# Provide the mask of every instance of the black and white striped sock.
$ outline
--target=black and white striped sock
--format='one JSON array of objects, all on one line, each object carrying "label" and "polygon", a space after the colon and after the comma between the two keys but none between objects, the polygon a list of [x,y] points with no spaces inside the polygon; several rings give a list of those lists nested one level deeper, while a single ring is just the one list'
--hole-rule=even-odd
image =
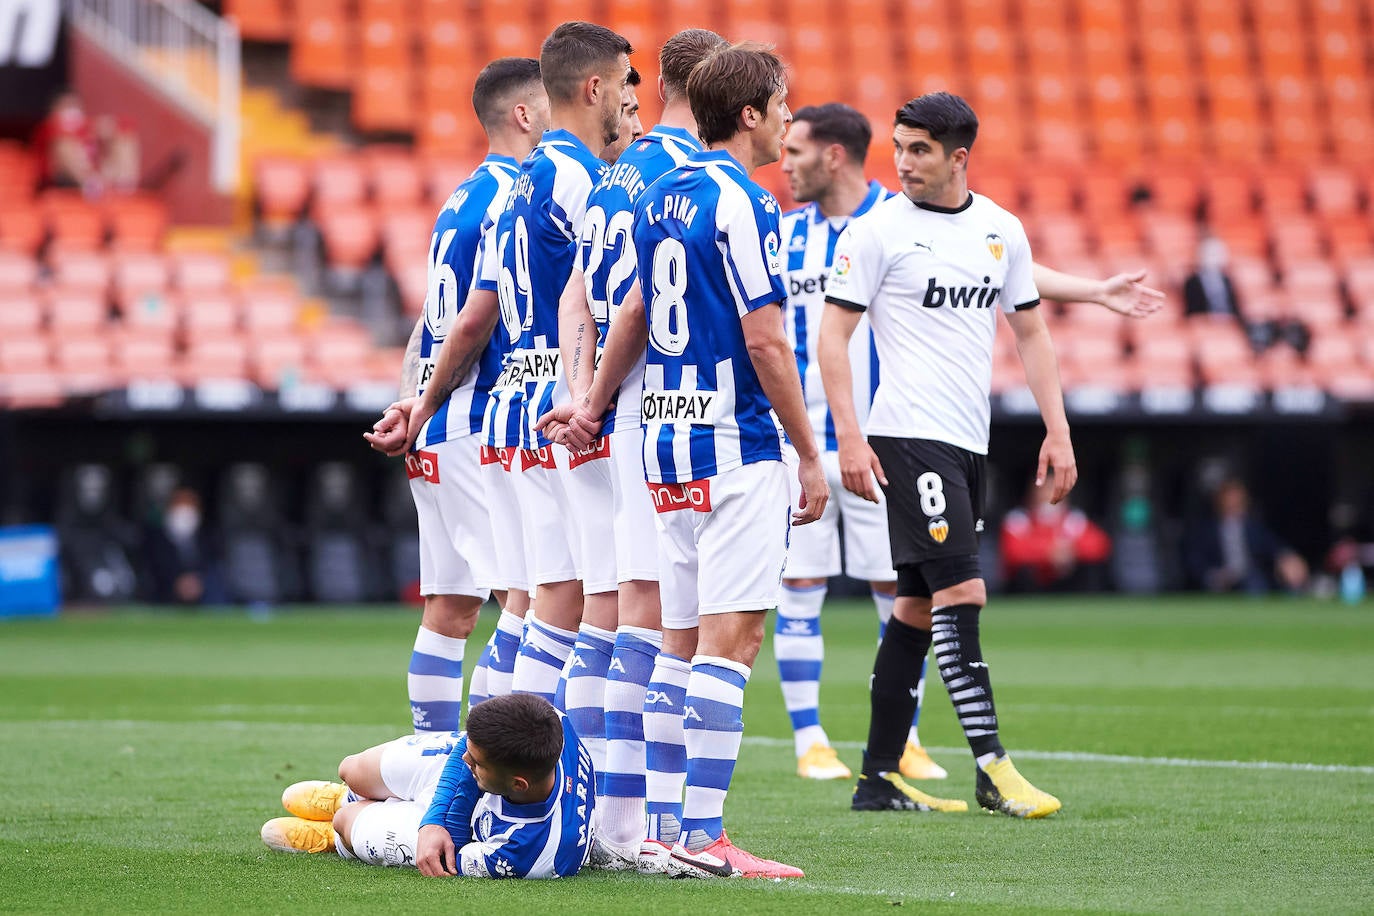
[{"label": "black and white striped sock", "polygon": [[998,725],[988,669],[983,659],[979,638],[979,605],[963,604],[932,608],[932,641],[939,670],[970,747],[980,763],[991,755],[1000,756],[1005,753],[998,736]]}]

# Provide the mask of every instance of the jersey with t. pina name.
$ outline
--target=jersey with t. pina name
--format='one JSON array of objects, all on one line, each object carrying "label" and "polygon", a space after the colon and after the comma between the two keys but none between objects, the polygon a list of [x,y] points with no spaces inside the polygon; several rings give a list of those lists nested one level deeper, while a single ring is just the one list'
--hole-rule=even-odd
[{"label": "jersey with t. pina name", "polygon": [[982,455],[987,453],[990,417],[989,399],[997,307],[1008,313],[1035,307],[1040,299],[1032,277],[1032,254],[1023,228],[1018,218],[986,198],[971,192],[963,205],[954,209],[912,202],[904,193],[893,196],[851,223],[838,242],[826,292],[826,302],[867,312],[884,372],[874,396],[866,432],[870,435],[938,440]]},{"label": "jersey with t. pina name", "polygon": [[[577,268],[583,272],[589,308],[598,328],[598,346],[604,346],[611,321],[637,277],[631,233],[633,206],[639,195],[663,174],[683,164],[691,154],[702,149],[699,139],[684,129],[659,125],[634,142],[604,174],[590,196],[578,251]],[[602,425],[607,432],[640,427],[640,399],[643,389],[644,360],[641,356],[623,382]]]},{"label": "jersey with t. pina name", "polygon": [[549,440],[533,428],[539,417],[553,407],[556,395],[566,395],[559,364],[558,303],[572,270],[590,193],[606,166],[580,139],[567,130],[548,130],[524,163],[511,195],[512,231],[502,245],[499,288],[504,313],[510,301],[511,319],[519,317],[521,332],[514,359],[520,364],[523,386],[521,443],[524,448],[534,449],[550,445]]},{"label": "jersey with t. pina name", "polygon": [[[795,354],[811,425],[819,443],[827,451],[837,451],[836,433],[821,378],[818,357],[820,329],[830,268],[839,236],[851,221],[893,194],[876,181],[870,181],[867,195],[852,214],[827,219],[815,202],[783,215],[781,222],[784,273],[788,294],[784,309],[785,325]],[[879,363],[868,321],[863,317],[850,340],[849,353],[853,382],[854,405],[861,429],[865,425],[872,399],[880,378]]]},{"label": "jersey with t. pina name", "polygon": [[443,825],[448,831],[456,848],[458,873],[467,877],[541,879],[575,875],[586,860],[590,847],[590,822],[595,803],[594,774],[590,754],[579,741],[567,718],[560,713],[565,744],[555,770],[553,790],[545,801],[521,804],[482,790],[463,758],[467,749],[467,735],[463,732],[447,761],[421,825]]},{"label": "jersey with t. pina name", "polygon": [[684,165],[664,175],[638,198],[632,230],[648,325],[645,377],[641,402],[646,480],[658,483],[683,483],[714,476],[742,465],[781,458],[781,434],[746,347],[741,319],[753,310],[781,304],[785,297],[779,256],[778,207],[773,195],[751,180],[740,163],[723,150],[696,153]]},{"label": "jersey with t. pina name", "polygon": [[[420,344],[420,372],[415,395],[422,395],[432,375],[441,345],[464,303],[473,282],[483,224],[494,221],[504,207],[518,170],[518,163],[511,157],[490,155],[455,190],[437,216],[430,243],[428,261],[428,285]],[[416,442],[420,448],[480,432],[489,391],[501,370],[502,354],[494,338],[486,346],[469,375],[425,424]]]}]

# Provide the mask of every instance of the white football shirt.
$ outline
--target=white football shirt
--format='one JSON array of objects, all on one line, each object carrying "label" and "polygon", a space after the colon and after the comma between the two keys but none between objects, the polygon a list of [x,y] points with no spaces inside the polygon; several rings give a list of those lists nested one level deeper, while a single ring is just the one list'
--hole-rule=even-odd
[{"label": "white football shirt", "polygon": [[987,454],[990,418],[989,400],[997,306],[1007,313],[1037,306],[1040,298],[1032,277],[1032,254],[1020,220],[985,197],[971,193],[963,206],[952,209],[916,203],[900,193],[853,220],[838,241],[827,290],[827,303],[867,312],[883,369],[867,423],[868,435],[938,440],[980,454]]}]

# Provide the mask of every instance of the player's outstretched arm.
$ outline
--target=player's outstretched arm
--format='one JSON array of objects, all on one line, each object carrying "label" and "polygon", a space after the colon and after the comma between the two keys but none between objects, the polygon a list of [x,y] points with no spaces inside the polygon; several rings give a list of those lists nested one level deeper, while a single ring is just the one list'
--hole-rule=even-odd
[{"label": "player's outstretched arm", "polygon": [[579,268],[574,267],[559,301],[558,311],[560,354],[563,375],[572,401],[576,402],[583,397],[590,386],[595,364],[595,355],[598,336],[595,322],[587,299],[585,274]]},{"label": "player's outstretched arm", "polygon": [[794,357],[783,327],[781,302],[751,310],[741,318],[746,347],[762,388],[801,460],[798,474],[802,489],[799,511],[793,514],[793,524],[807,524],[820,517],[830,496],[820,459],[820,454],[811,429]]},{"label": "player's outstretched arm", "polygon": [[1033,266],[1034,281],[1041,297],[1066,302],[1086,302],[1098,304],[1116,313],[1133,318],[1142,318],[1154,313],[1162,307],[1165,297],[1163,292],[1144,285],[1146,271],[1142,269],[1134,272],[1117,274],[1102,281],[1057,271],[1035,262]]},{"label": "player's outstretched arm", "polygon": [[835,425],[842,482],[846,489],[875,504],[879,498],[874,479],[885,485],[887,481],[879,460],[867,442],[858,421],[853,398],[852,371],[848,347],[861,316],[860,312],[828,302],[824,309],[818,343],[818,356],[823,386]]},{"label": "player's outstretched arm", "polygon": [[1058,503],[1071,491],[1077,480],[1077,468],[1065,411],[1057,363],[1050,334],[1039,309],[1035,308],[1006,314],[1013,332],[1028,384],[1035,398],[1046,427],[1046,435],[1040,451],[1035,481],[1037,486],[1043,486],[1048,481],[1052,483],[1051,502]]},{"label": "player's outstretched arm", "polygon": [[426,421],[436,413],[472,370],[494,331],[499,313],[497,295],[494,291],[473,289],[455,319],[452,327],[444,340],[437,357],[434,372],[423,395],[410,413],[405,450],[410,451]]}]

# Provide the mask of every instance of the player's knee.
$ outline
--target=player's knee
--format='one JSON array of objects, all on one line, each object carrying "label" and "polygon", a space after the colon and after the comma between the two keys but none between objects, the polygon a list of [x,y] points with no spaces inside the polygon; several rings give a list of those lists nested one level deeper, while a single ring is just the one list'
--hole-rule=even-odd
[{"label": "player's knee", "polygon": [[784,578],[783,581],[784,586],[791,589],[806,589],[817,588],[828,584],[827,578],[812,578]]},{"label": "player's knee", "polygon": [[477,597],[458,595],[437,595],[426,597],[422,621],[422,626],[441,635],[452,638],[467,638],[475,627],[483,601]]},{"label": "player's knee", "polygon": [[354,754],[346,757],[339,763],[338,774],[340,781],[353,788],[360,775],[361,765],[360,754]]},{"label": "player's knee", "polygon": [[934,606],[973,605],[981,608],[986,605],[987,597],[985,581],[979,578],[964,581],[950,587],[938,590],[933,597]]},{"label": "player's knee", "polygon": [[353,848],[351,836],[353,825],[359,811],[365,804],[361,802],[353,802],[342,806],[334,814],[332,820],[332,826],[336,835],[343,846],[351,853]]}]

